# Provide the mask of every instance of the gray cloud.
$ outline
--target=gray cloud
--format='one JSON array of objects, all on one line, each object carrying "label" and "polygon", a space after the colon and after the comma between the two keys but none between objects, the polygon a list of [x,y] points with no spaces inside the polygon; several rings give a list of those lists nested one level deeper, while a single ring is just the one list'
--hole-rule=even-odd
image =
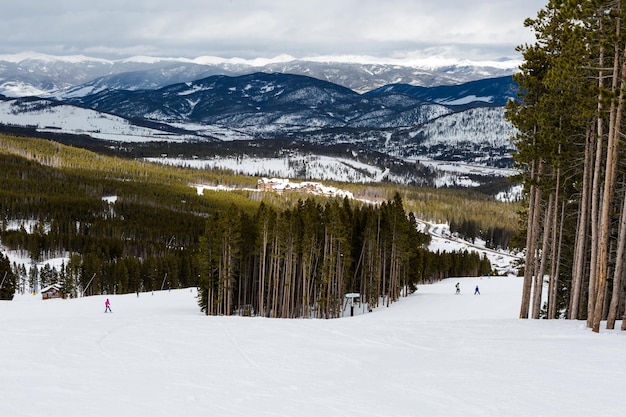
[{"label": "gray cloud", "polygon": [[197,57],[207,55],[248,58],[271,57],[285,53],[299,57],[334,54],[370,55],[380,57],[399,57],[427,53],[447,54],[462,58],[494,58],[514,55],[515,46],[532,40],[530,31],[523,27],[524,18],[536,16],[537,11],[546,4],[546,0],[445,0],[330,0],[326,1],[260,0],[102,0],[98,2],[86,2],[82,0],[62,0],[56,1],[22,0],[2,5],[2,24],[0,28],[0,53],[15,53],[27,50],[53,54],[82,54],[116,58],[137,55]]}]

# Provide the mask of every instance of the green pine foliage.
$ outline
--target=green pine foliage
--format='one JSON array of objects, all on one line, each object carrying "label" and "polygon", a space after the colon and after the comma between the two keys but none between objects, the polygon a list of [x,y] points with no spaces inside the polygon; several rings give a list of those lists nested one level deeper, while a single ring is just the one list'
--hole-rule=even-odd
[{"label": "green pine foliage", "polygon": [[[191,184],[207,181],[205,173],[194,172],[195,178],[184,170],[170,170],[157,165],[108,157],[42,140],[0,136],[0,209],[3,214],[3,225],[0,235],[3,245],[26,253],[37,262],[52,256],[72,255],[72,261],[64,266],[64,271],[46,271],[42,284],[60,283],[69,296],[157,290],[163,287],[197,286],[199,275],[197,256],[198,242],[208,215],[230,204],[236,204],[246,211],[259,204],[236,193],[199,196]],[[7,228],[9,221],[27,221],[35,227]],[[116,196],[116,200],[110,204],[104,197]]]},{"label": "green pine foliage", "polygon": [[0,254],[0,300],[12,300],[15,293],[16,292],[17,278],[12,269],[8,258]]}]

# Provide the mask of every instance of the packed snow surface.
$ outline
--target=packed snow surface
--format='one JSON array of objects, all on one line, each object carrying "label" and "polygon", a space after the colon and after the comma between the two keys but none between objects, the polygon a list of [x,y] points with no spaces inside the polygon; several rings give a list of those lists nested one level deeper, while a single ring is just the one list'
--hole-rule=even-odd
[{"label": "packed snow surface", "polygon": [[[332,320],[206,317],[197,308],[195,288],[124,295],[109,295],[113,312],[104,314],[105,295],[68,300],[40,300],[40,296],[20,295],[13,301],[0,301],[0,416],[116,416],[343,416],[623,416],[626,409],[621,393],[626,392],[626,334],[615,330],[593,334],[581,321],[517,320],[522,279],[511,276],[476,279],[450,279],[431,285],[421,285],[416,293],[396,303],[364,314]],[[454,295],[455,282],[461,283],[461,295]],[[482,295],[472,295],[477,284]]]}]

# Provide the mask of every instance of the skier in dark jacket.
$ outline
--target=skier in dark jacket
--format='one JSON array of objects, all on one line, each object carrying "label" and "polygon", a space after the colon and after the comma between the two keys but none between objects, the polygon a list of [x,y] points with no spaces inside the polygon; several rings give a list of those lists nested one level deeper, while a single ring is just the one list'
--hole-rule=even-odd
[{"label": "skier in dark jacket", "polygon": [[480,293],[478,285],[477,285],[475,289],[474,295],[480,295]]}]

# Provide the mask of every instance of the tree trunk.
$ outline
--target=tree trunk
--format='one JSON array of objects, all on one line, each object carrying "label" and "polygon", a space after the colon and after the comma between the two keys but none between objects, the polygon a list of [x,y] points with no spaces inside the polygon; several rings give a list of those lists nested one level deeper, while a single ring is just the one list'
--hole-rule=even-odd
[{"label": "tree trunk", "polygon": [[540,175],[542,164],[541,160],[539,163],[539,168],[537,173],[535,169],[536,161],[533,161],[531,165],[531,185],[529,195],[529,200],[526,247],[525,264],[523,288],[522,299],[520,313],[520,318],[527,319],[529,315],[532,285],[534,270],[533,266],[534,262],[536,235],[539,219],[538,215],[539,209],[540,190],[536,184]]},{"label": "tree trunk", "polygon": [[589,207],[590,187],[592,179],[592,161],[594,160],[592,134],[591,129],[587,129],[586,137],[582,189],[577,224],[574,252],[574,256],[572,272],[572,282],[569,306],[568,319],[577,320],[579,316],[579,312],[582,286],[585,267],[587,240],[587,235],[589,215]]},{"label": "tree trunk", "polygon": [[265,295],[266,278],[267,268],[267,252],[269,241],[269,225],[266,219],[263,223],[263,225],[261,233],[262,237],[261,244],[261,251],[259,259],[259,274],[258,299],[258,314],[261,316],[265,316],[265,303],[264,305]]},{"label": "tree trunk", "polygon": [[594,171],[591,195],[591,219],[590,217],[591,233],[590,244],[591,250],[589,272],[587,315],[587,327],[592,327],[596,296],[597,258],[599,238],[599,215],[598,217],[600,198],[600,168],[602,160],[602,141],[599,133],[596,139],[596,155],[594,166]]},{"label": "tree trunk", "polygon": [[[619,312],[620,303],[624,292],[622,286],[623,279],[622,277],[625,269],[626,235],[626,195],[622,202],[622,208],[619,223],[616,262],[613,278],[612,296],[607,319],[607,329],[614,329],[615,321]],[[621,71],[621,85],[618,106],[615,130],[616,152],[617,153],[619,138],[621,135],[621,125],[624,103],[624,89],[626,85],[626,61],[623,61]],[[624,51],[624,59],[626,59],[626,48]],[[617,164],[618,157],[616,154],[615,160]]]},{"label": "tree trunk", "polygon": [[[559,273],[560,257],[562,238],[563,226],[565,207],[565,202],[562,203],[561,216],[558,216],[558,205],[555,201],[554,207],[552,231],[551,268],[549,289],[548,298],[548,312],[547,319],[556,319],[557,299]],[[557,185],[556,189],[557,194],[554,200],[558,201],[559,197],[560,175],[560,168],[557,172]],[[558,230],[559,222],[560,224],[560,230]]]},{"label": "tree trunk", "polygon": [[[591,201],[592,205],[591,212],[591,259],[588,295],[587,318],[587,327],[592,327],[596,298],[597,254],[599,239],[599,223],[600,183],[600,177],[602,161],[602,145],[604,133],[603,104],[604,72],[600,69],[598,76],[598,94],[597,117],[596,146],[596,155],[594,167],[594,172]],[[601,45],[599,52],[598,64],[601,69],[604,65],[604,50]],[[599,27],[601,32],[602,26]]]},{"label": "tree trunk", "polygon": [[[613,197],[617,172],[619,145],[618,136],[620,132],[624,98],[623,93],[626,82],[626,60],[622,65],[620,79],[620,93],[616,103],[612,100],[610,116],[604,184],[602,203],[598,260],[597,295],[594,312],[593,327],[593,332],[599,332],[600,323],[603,317],[604,305],[607,288],[607,271],[609,259],[608,247],[611,228],[611,217]],[[617,41],[615,47],[615,65],[612,90],[616,92],[619,56],[621,55]],[[618,37],[620,34],[619,19],[616,30]]]},{"label": "tree trunk", "polygon": [[551,219],[554,201],[554,193],[551,193],[549,197],[548,206],[545,211],[544,220],[542,244],[540,258],[541,260],[539,270],[535,277],[535,284],[533,298],[533,305],[532,318],[536,319],[540,318],[542,295],[545,270],[549,260],[549,241],[550,235]]},{"label": "tree trunk", "polygon": [[619,226],[619,234],[617,244],[617,252],[615,269],[613,281],[612,294],[607,321],[607,329],[614,329],[615,323],[617,316],[621,299],[623,294],[622,285],[622,278],[625,268],[625,260],[624,258],[626,250],[626,197],[622,202],[622,208]]}]

